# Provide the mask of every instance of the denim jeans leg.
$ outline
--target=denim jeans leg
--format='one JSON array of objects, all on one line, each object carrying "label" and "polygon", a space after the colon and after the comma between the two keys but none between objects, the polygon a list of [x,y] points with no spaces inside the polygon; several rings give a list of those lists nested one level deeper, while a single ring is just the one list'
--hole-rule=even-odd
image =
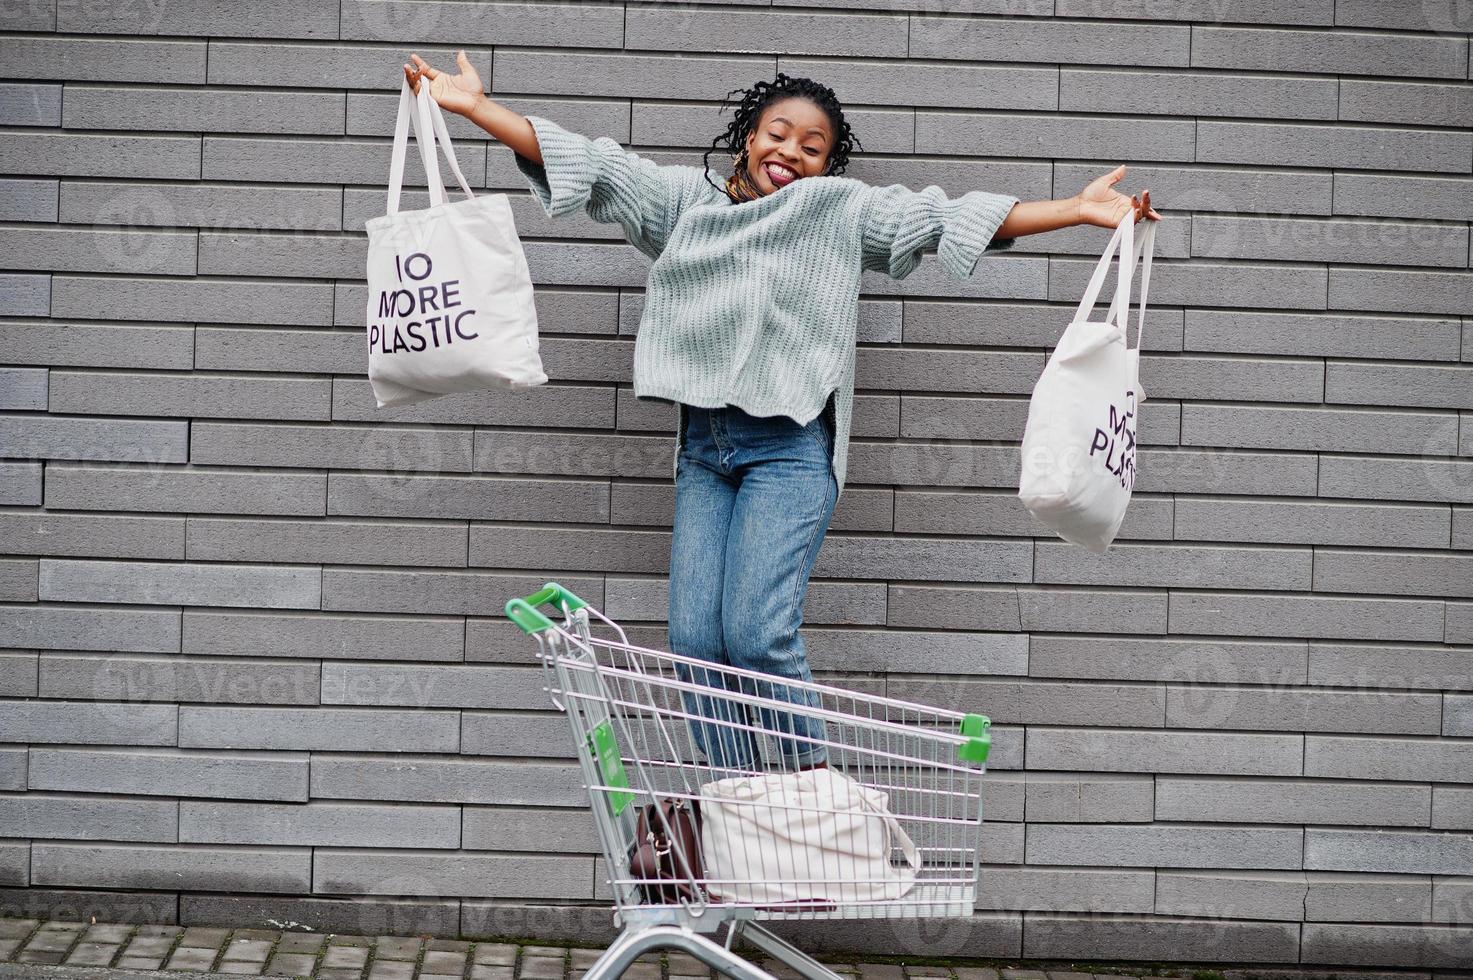
[{"label": "denim jeans leg", "polygon": [[[788,418],[756,419],[746,415],[742,428],[745,462],[731,515],[726,550],[721,617],[726,651],[733,665],[774,676],[774,681],[756,684],[759,695],[813,708],[820,707],[818,696],[782,683],[782,679],[812,681],[800,628],[809,575],[832,516],[839,492],[831,468],[831,436],[822,420],[803,428]],[[787,769],[814,764],[826,758],[824,722],[801,713],[763,710],[762,727],[776,734],[775,746]]]},{"label": "denim jeans leg", "polygon": [[[717,667],[730,666],[722,628],[723,561],[731,516],[737,493],[737,481],[720,471],[719,450],[712,438],[704,410],[690,409],[691,420],[677,464],[676,499],[669,586],[669,635],[672,652],[710,662]],[[682,692],[683,711],[692,718],[688,727],[698,753],[717,769],[753,770],[756,754],[745,711],[722,695],[705,696]],[[727,691],[726,674],[679,665],[678,679]]]}]

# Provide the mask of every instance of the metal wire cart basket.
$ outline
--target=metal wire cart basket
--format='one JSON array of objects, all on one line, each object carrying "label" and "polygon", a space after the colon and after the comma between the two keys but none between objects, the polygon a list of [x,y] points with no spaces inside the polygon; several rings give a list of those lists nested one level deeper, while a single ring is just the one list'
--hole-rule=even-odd
[{"label": "metal wire cart basket", "polygon": [[[632,645],[621,627],[554,582],[534,594],[507,602],[507,617],[536,640],[552,701],[568,718],[609,876],[620,936],[587,973],[587,980],[619,976],[640,954],[657,949],[678,949],[739,980],[774,980],[770,974],[733,952],[738,936],[812,980],[838,980],[833,972],[760,924],[762,920],[900,918],[971,915],[977,887],[984,770],[990,743],[987,718],[814,683],[791,681]],[[560,623],[539,610],[550,605]]]}]

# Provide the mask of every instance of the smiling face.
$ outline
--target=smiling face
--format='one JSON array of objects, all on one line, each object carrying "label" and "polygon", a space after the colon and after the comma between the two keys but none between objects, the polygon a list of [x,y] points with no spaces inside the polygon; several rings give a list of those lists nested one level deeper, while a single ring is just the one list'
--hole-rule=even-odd
[{"label": "smiling face", "polygon": [[824,174],[834,141],[833,126],[824,110],[807,99],[793,97],[776,102],[766,108],[746,141],[748,174],[753,185],[764,195],[770,194],[797,179]]}]

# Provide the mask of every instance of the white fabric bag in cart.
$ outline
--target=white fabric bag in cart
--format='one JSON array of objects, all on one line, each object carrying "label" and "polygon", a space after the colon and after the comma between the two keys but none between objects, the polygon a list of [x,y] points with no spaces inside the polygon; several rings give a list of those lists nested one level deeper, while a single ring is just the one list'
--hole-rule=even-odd
[{"label": "white fabric bag in cart", "polygon": [[[402,405],[449,393],[499,387],[531,387],[547,381],[540,359],[532,283],[507,194],[473,195],[458,165],[442,113],[423,84],[415,96],[406,79],[402,86],[393,146],[386,215],[367,220],[367,337],[369,344],[369,376],[379,407]],[[410,117],[429,186],[431,207],[421,211],[399,211]],[[467,199],[450,203],[438,170],[437,139]]]},{"label": "white fabric bag in cart", "polygon": [[[728,778],[701,786],[701,844],[708,890],[714,898],[727,902],[775,905],[794,903],[857,903],[899,899],[913,888],[920,865],[917,847],[888,809],[888,794],[859,783],[835,769],[823,768],[761,776]],[[891,863],[892,846],[898,847],[905,863]]]},{"label": "white fabric bag in cart", "polygon": [[[1139,382],[1139,339],[1145,316],[1156,221],[1148,219],[1137,240],[1133,210],[1123,218],[1097,265],[1074,318],[1061,337],[1034,388],[1023,437],[1019,496],[1028,510],[1063,539],[1096,552],[1104,552],[1116,536],[1127,509],[1136,476],[1136,432],[1138,407],[1147,400]],[[1116,296],[1103,322],[1089,320],[1118,245]],[[1136,349],[1128,347],[1129,299],[1136,262],[1142,269]]]}]

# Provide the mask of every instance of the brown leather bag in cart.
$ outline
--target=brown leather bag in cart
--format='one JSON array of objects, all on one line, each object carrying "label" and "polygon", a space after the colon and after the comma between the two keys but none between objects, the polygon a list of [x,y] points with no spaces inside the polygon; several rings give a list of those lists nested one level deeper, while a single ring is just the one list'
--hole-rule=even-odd
[{"label": "brown leather bag in cart", "polygon": [[630,877],[640,881],[643,898],[646,903],[669,905],[701,900],[700,888],[692,888],[691,878],[699,882],[704,876],[702,857],[699,801],[659,798],[655,802],[644,806],[637,817],[635,842],[629,853]]}]

